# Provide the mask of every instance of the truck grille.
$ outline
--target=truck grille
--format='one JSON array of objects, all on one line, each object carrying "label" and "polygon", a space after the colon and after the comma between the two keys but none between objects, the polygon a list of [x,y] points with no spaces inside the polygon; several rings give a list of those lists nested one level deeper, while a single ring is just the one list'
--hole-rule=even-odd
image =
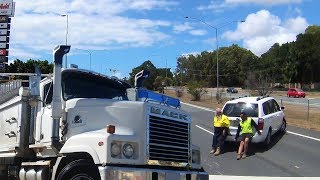
[{"label": "truck grille", "polygon": [[164,118],[153,116],[149,116],[149,159],[152,160],[164,161],[177,162],[183,162],[187,163],[188,161],[190,143],[189,130],[189,122],[182,122]]}]

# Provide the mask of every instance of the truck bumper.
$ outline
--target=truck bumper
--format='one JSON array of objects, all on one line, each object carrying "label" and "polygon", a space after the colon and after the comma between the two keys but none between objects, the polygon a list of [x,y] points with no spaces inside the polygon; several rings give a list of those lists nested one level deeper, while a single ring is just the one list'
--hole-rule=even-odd
[{"label": "truck bumper", "polygon": [[154,169],[135,168],[121,167],[116,167],[107,166],[103,167],[99,167],[99,170],[101,178],[103,180],[123,179],[130,180],[208,180],[209,176],[207,172],[187,171],[166,170]]}]

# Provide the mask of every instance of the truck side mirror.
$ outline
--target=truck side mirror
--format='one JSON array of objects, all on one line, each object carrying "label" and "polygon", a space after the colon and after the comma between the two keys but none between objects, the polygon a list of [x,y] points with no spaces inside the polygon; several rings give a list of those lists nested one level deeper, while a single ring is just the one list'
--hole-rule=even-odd
[{"label": "truck side mirror", "polygon": [[135,75],[135,86],[136,88],[141,87],[142,87],[143,83],[143,80],[149,77],[150,75],[150,71],[146,70],[143,70],[141,71]]},{"label": "truck side mirror", "polygon": [[40,69],[36,66],[35,67],[35,75],[31,76],[29,76],[29,83],[30,95],[33,97],[39,97],[40,95],[40,85],[41,77],[41,73]]}]

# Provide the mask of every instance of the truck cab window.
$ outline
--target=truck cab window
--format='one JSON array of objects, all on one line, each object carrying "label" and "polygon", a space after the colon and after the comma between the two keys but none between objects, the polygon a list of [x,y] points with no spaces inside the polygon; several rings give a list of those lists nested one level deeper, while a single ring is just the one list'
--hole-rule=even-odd
[{"label": "truck cab window", "polygon": [[53,89],[52,85],[53,87],[52,80],[51,82],[45,85],[44,88],[44,93],[43,102],[43,106],[48,105],[46,104],[51,104],[52,100],[53,93]]},{"label": "truck cab window", "polygon": [[98,98],[109,99],[124,100],[128,100],[126,90],[128,86],[123,84],[121,81],[102,76],[97,75],[88,73],[80,72],[63,72],[62,81],[62,91],[64,100],[67,100],[75,98]]}]

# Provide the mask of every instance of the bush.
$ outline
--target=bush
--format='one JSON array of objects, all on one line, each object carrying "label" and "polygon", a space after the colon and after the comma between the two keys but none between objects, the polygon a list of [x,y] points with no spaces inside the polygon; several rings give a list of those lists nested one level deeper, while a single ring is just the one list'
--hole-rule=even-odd
[{"label": "bush", "polygon": [[160,86],[162,87],[158,87],[157,90],[158,92],[163,94],[164,92],[164,87]]},{"label": "bush", "polygon": [[176,88],[175,91],[177,97],[182,97],[183,96],[184,88],[182,87],[178,88]]},{"label": "bush", "polygon": [[208,92],[204,87],[202,83],[194,82],[187,84],[188,88],[187,91],[192,97],[191,101],[200,101],[201,97]]}]

